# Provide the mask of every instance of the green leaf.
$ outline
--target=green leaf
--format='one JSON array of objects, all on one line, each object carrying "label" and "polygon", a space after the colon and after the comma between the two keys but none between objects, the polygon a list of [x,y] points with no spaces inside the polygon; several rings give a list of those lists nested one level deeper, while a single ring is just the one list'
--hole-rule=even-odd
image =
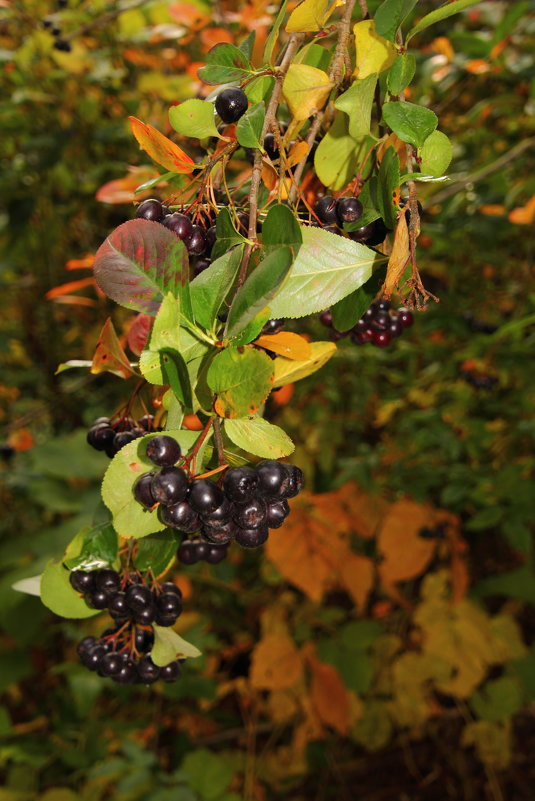
[{"label": "green leaf", "polygon": [[524,687],[524,689],[531,701],[535,701],[535,647],[533,644],[530,651],[525,657],[513,662],[513,667],[516,673],[519,677]]},{"label": "green leaf", "polygon": [[83,530],[83,538],[80,551],[76,556],[69,557],[64,560],[64,564],[71,570],[76,569],[81,569],[90,570],[113,565],[118,556],[118,541],[117,534],[110,523],[92,528],[90,526]]},{"label": "green leaf", "polygon": [[475,692],[469,700],[470,706],[477,716],[483,720],[496,721],[505,720],[510,717],[523,706],[523,695],[521,685],[516,678],[509,676],[503,676],[494,680],[486,682],[481,689]]},{"label": "green leaf", "polygon": [[427,138],[437,127],[438,119],[434,112],[422,106],[404,101],[392,101],[384,104],[382,109],[383,119],[395,134],[403,141],[420,148]]},{"label": "green leaf", "polygon": [[[102,499],[113,516],[113,524],[118,534],[124,537],[141,538],[165,528],[158,518],[157,510],[150,511],[141,506],[133,497],[133,485],[140,476],[154,469],[154,464],[146,458],[146,447],[150,439],[159,434],[151,433],[128,444],[121,449],[112,460],[105,474],[102,485]],[[165,431],[179,442],[184,452],[191,448],[199,436],[198,432],[180,430]]]},{"label": "green leaf", "polygon": [[175,558],[180,539],[180,535],[176,532],[169,530],[164,531],[152,534],[142,539],[138,543],[137,550],[134,562],[136,569],[142,572],[152,570],[155,576],[159,576],[171,565]]},{"label": "green leaf", "polygon": [[270,319],[270,310],[268,308],[263,310],[252,319],[239,334],[232,338],[232,346],[237,347],[248,344],[257,338],[266,322]]},{"label": "green leaf", "polygon": [[394,42],[395,40],[397,31],[404,20],[410,13],[417,3],[417,0],[384,0],[376,11],[374,17],[376,32],[381,36]]},{"label": "green leaf", "polygon": [[261,312],[267,307],[271,305],[271,301],[276,295],[287,276],[292,265],[293,257],[291,247],[280,247],[268,254],[253,271],[236,294],[231,305],[227,322],[226,336],[231,338],[240,332]]},{"label": "green leaf", "polygon": [[41,600],[44,605],[57,615],[68,618],[83,619],[99,614],[99,610],[92,609],[86,603],[83,597],[76,593],[70,584],[69,579],[70,571],[63,566],[62,562],[57,562],[50,560],[46,566],[41,579]]},{"label": "green leaf", "polygon": [[416,64],[415,55],[408,53],[403,53],[398,56],[391,66],[387,74],[387,86],[388,90],[391,95],[400,95],[403,90],[410,84],[414,76],[416,69]]},{"label": "green leaf", "polygon": [[365,246],[319,228],[302,226],[303,244],[282,288],[270,304],[271,313],[274,318],[294,318],[304,316],[318,312],[333,305],[362,285],[371,275],[372,267],[378,255]]},{"label": "green leaf", "polygon": [[243,89],[251,103],[254,104],[261,102],[266,103],[271,94],[275,81],[274,77],[265,75],[257,78],[253,78]]},{"label": "green leaf", "polygon": [[246,452],[266,458],[277,459],[284,457],[293,452],[294,448],[293,442],[283,430],[277,426],[260,417],[250,417],[236,420],[226,420],[224,424],[226,434],[233,443]]},{"label": "green leaf", "polygon": [[533,580],[533,564],[527,563],[520,568],[497,575],[486,578],[476,583],[472,588],[471,592],[478,597],[486,597],[496,595],[502,595],[508,597],[527,601],[535,605],[535,583]]},{"label": "green leaf", "polygon": [[199,69],[198,74],[199,78],[205,83],[213,85],[239,81],[253,72],[250,62],[244,53],[237,47],[228,43],[222,43],[216,45],[207,53],[206,58],[205,66]]},{"label": "green leaf", "polygon": [[187,366],[181,354],[177,351],[169,349],[164,349],[159,352],[160,358],[160,363],[164,385],[169,385],[177,398],[184,407],[188,409],[192,409],[192,394],[190,380]]},{"label": "green leaf", "polygon": [[242,116],[239,120],[236,127],[236,136],[237,140],[242,147],[264,149],[260,139],[265,117],[265,103],[261,101],[249,108]]},{"label": "green leaf", "polygon": [[171,627],[163,627],[153,623],[154,636],[155,638],[153,647],[150,655],[154,663],[159,666],[164,666],[179,658],[195,658],[201,655],[201,651],[198,648],[181,637]]},{"label": "green leaf", "polygon": [[370,686],[374,672],[372,659],[368,652],[375,641],[383,632],[382,627],[374,621],[360,621],[358,622],[350,623],[340,629],[336,637],[320,640],[317,645],[319,658],[337,669],[346,687],[358,693],[366,693]]},{"label": "green leaf", "polygon": [[256,31],[252,30],[249,34],[238,46],[239,50],[250,60],[252,59],[253,52],[256,36]]},{"label": "green leaf", "polygon": [[215,405],[215,410],[220,416],[232,418],[249,416],[256,413],[264,402],[272,387],[274,369],[272,360],[263,352],[252,347],[236,348],[228,347],[214,358],[207,372],[207,381],[210,388],[218,396]]},{"label": "green leaf", "polygon": [[294,58],[293,63],[307,64],[328,73],[328,70],[333,53],[328,49],[312,42],[311,42],[300,50]]},{"label": "green leaf", "polygon": [[314,164],[316,173],[321,182],[335,191],[340,191],[353,179],[366,151],[370,146],[368,138],[357,143],[349,133],[349,118],[345,115],[336,115],[333,123],[328,131],[323,137],[319,144],[314,157]]},{"label": "green leaf", "polygon": [[411,38],[421,31],[434,24],[458,13],[478,3],[480,0],[455,0],[446,4],[424,16],[408,33],[406,37],[406,45]]},{"label": "green leaf", "polygon": [[187,754],[182,762],[181,769],[188,777],[188,783],[203,801],[229,801],[228,796],[222,797],[232,779],[235,771],[233,765],[225,756],[219,755],[205,749],[198,749]]},{"label": "green leaf", "polygon": [[201,139],[214,136],[220,138],[215,121],[215,115],[214,104],[209,101],[193,98],[171,107],[169,110],[169,121],[174,130],[180,134],[189,137]]},{"label": "green leaf", "polygon": [[11,587],[14,591],[20,592],[31,596],[40,597],[41,591],[40,587],[41,583],[42,574],[38,574],[40,575],[24,578],[14,583]]},{"label": "green leaf", "polygon": [[397,208],[394,204],[393,199],[395,190],[400,186],[400,168],[398,156],[393,147],[389,147],[384,154],[379,170],[378,177],[378,183],[377,202],[378,208],[387,228],[394,229],[396,224],[396,220]]},{"label": "green leaf", "polygon": [[160,364],[159,349],[170,348],[179,351],[181,346],[180,335],[180,300],[172,295],[172,293],[168,293],[164,298],[155,319],[147,347],[142,352],[139,365],[141,372],[147,381],[154,384],[161,385],[165,383],[163,377]]},{"label": "green leaf", "polygon": [[361,287],[340,301],[331,309],[335,328],[340,331],[348,331],[355,325],[372,303],[386,277],[386,265],[382,265]]},{"label": "green leaf", "polygon": [[158,184],[163,181],[167,181],[172,178],[176,177],[177,173],[171,172],[167,172],[149,180],[138,186],[135,190],[135,194],[138,194],[147,190]]},{"label": "green leaf", "polygon": [[303,240],[301,230],[293,212],[289,207],[283,204],[277,204],[271,207],[262,226],[262,244],[265,250],[269,252],[271,249],[286,245],[290,246],[293,250],[294,256],[296,256]]},{"label": "green leaf", "polygon": [[428,136],[423,145],[418,151],[418,155],[421,159],[420,166],[422,173],[431,175],[435,177],[442,176],[446,171],[451,161],[453,153],[452,145],[448,137],[440,131],[436,130]]},{"label": "green leaf", "polygon": [[349,119],[349,135],[357,140],[370,134],[371,116],[377,80],[377,74],[374,73],[361,80],[355,80],[351,85],[348,90],[339,96],[335,103],[335,107],[348,115]]},{"label": "green leaf", "polygon": [[205,328],[210,330],[215,324],[219,310],[233,285],[240,266],[243,253],[243,246],[238,246],[229,251],[219,258],[212,262],[210,266],[196,277],[191,283],[190,288],[193,307],[196,320]]},{"label": "green leaf", "polygon": [[276,18],[272,25],[270,32],[265,44],[263,55],[263,63],[274,66],[274,62],[272,60],[273,53],[275,45],[278,39],[279,31],[283,21],[286,12],[286,8],[288,0],[283,0],[283,1],[280,7]]},{"label": "green leaf", "polygon": [[233,224],[230,212],[226,207],[219,212],[216,222],[216,235],[217,239],[212,250],[211,255],[212,260],[217,259],[224,254],[227,254],[230,249],[236,245],[242,244],[247,240],[242,235],[238,233]]},{"label": "green leaf", "polygon": [[173,296],[178,297],[182,286],[189,281],[189,266],[187,250],[183,242],[164,226],[150,220],[136,219],[122,224],[112,232],[98,250],[95,257],[94,272],[97,284],[108,297],[125,307],[152,315],[156,315],[164,295],[170,292]]}]

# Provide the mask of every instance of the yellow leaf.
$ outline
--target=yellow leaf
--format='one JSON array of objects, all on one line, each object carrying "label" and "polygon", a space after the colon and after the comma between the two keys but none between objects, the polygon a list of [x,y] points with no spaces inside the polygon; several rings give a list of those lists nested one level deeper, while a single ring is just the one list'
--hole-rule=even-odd
[{"label": "yellow leaf", "polygon": [[269,634],[262,638],[253,651],[250,678],[251,685],[257,689],[282,690],[293,686],[302,679],[303,671],[302,659],[293,641],[289,636],[282,634]]},{"label": "yellow leaf", "polygon": [[402,213],[397,223],[392,251],[389,258],[386,277],[383,287],[383,295],[388,299],[398,284],[405,270],[405,268],[410,257],[409,244],[409,236],[406,215]]},{"label": "yellow leaf", "polygon": [[519,626],[515,619],[507,614],[503,613],[495,616],[491,621],[491,629],[495,637],[497,646],[500,652],[500,661],[506,662],[507,661],[520,659],[526,656],[528,651],[522,639],[522,634]]},{"label": "yellow leaf", "polygon": [[314,32],[320,30],[323,26],[326,15],[328,0],[304,0],[291,13],[285,29],[287,33]]},{"label": "yellow leaf", "polygon": [[319,369],[329,360],[336,350],[336,345],[331,342],[315,342],[310,344],[310,357],[302,361],[297,361],[288,359],[281,357],[274,360],[274,375],[273,388],[280,387],[285,385],[307,377]]},{"label": "yellow leaf", "polygon": [[306,120],[316,111],[322,108],[326,101],[333,85],[326,73],[318,68],[303,64],[291,64],[283,84],[283,94],[295,120]]},{"label": "yellow leaf", "polygon": [[430,508],[407,499],[403,499],[392,505],[382,524],[378,537],[378,549],[384,559],[379,566],[379,575],[387,584],[411,579],[416,577],[422,573],[434,554],[436,547],[436,541],[423,538],[419,536],[419,530],[432,524],[433,513]]},{"label": "yellow leaf", "polygon": [[478,755],[482,762],[500,770],[504,769],[511,763],[512,755],[512,746],[511,733],[512,725],[510,720],[503,722],[485,721],[481,720],[473,722],[467,724],[463,732],[461,743],[464,746],[475,746]]},{"label": "yellow leaf", "polygon": [[309,342],[299,335],[291,332],[281,332],[271,335],[263,335],[257,338],[254,344],[264,348],[294,361],[303,361],[309,359],[311,355],[311,348]]},{"label": "yellow leaf", "polygon": [[353,28],[356,42],[356,68],[353,75],[357,78],[362,79],[374,73],[379,73],[389,68],[396,58],[398,53],[396,46],[376,33],[374,20],[364,20],[355,24]]},{"label": "yellow leaf", "polygon": [[143,150],[155,161],[169,171],[177,173],[191,173],[195,165],[191,158],[174,143],[149,124],[144,123],[135,117],[131,116],[129,117],[134,135]]},{"label": "yellow leaf", "polygon": [[309,151],[309,145],[304,141],[299,142],[295,142],[292,146],[288,154],[286,161],[286,164],[289,168],[298,164],[305,158]]},{"label": "yellow leaf", "polygon": [[380,749],[389,742],[392,732],[392,721],[385,703],[381,701],[372,699],[366,703],[362,717],[352,729],[352,736],[354,740],[362,745],[369,751],[376,751]]}]

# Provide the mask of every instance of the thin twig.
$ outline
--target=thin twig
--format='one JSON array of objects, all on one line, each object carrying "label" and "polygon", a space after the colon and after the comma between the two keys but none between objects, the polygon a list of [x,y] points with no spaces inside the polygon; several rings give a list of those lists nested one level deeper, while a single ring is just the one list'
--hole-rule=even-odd
[{"label": "thin twig", "polygon": [[369,18],[370,14],[368,9],[366,0],[359,0],[359,5],[363,19]]},{"label": "thin twig", "polygon": [[224,454],[224,448],[221,430],[221,422],[219,418],[214,418],[213,420],[214,438],[218,454],[219,466],[224,465],[226,461]]}]

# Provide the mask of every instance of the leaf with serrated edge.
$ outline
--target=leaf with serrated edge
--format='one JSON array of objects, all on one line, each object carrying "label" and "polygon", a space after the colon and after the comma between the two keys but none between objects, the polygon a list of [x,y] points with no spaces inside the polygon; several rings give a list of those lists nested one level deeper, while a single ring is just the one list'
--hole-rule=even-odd
[{"label": "leaf with serrated edge", "polygon": [[319,312],[332,305],[359,287],[370,277],[377,254],[365,246],[321,229],[302,226],[303,243],[282,288],[269,304],[273,318],[296,318]]},{"label": "leaf with serrated edge", "polygon": [[277,459],[287,456],[294,451],[294,444],[287,434],[279,427],[270,423],[262,417],[252,417],[225,421],[224,426],[226,434],[233,443],[246,452],[265,458]]},{"label": "leaf with serrated edge", "polygon": [[151,658],[155,665],[162,667],[180,658],[195,658],[201,656],[201,652],[198,648],[181,637],[171,628],[153,624],[154,638],[154,645],[150,654]]},{"label": "leaf with serrated edge", "polygon": [[185,101],[169,109],[169,120],[175,131],[184,136],[201,139],[213,136],[220,138],[215,122],[214,103],[194,98]]},{"label": "leaf with serrated edge", "polygon": [[[146,458],[146,448],[149,440],[158,434],[152,433],[125,445],[112,460],[104,476],[102,487],[102,497],[105,504],[112,513],[114,527],[118,534],[126,538],[141,538],[165,528],[164,524],[160,522],[156,510],[150,511],[141,506],[133,497],[133,485],[140,476],[155,469],[155,465]],[[191,448],[199,436],[199,432],[179,430],[172,430],[164,432],[178,441],[184,453]]]},{"label": "leaf with serrated edge", "polygon": [[42,603],[57,615],[68,618],[81,619],[91,617],[99,613],[99,611],[89,607],[83,598],[71,586],[69,580],[70,571],[65,568],[62,563],[51,560],[47,564],[41,578],[40,590]]},{"label": "leaf with serrated edge", "polygon": [[273,370],[273,362],[265,353],[251,347],[242,348],[227,348],[214,358],[207,372],[207,384],[217,397],[214,407],[219,416],[231,418],[242,417],[255,414],[263,404],[272,388]]},{"label": "leaf with serrated edge", "polygon": [[111,233],[97,251],[94,264],[94,272],[97,284],[107,296],[122,306],[155,316],[165,293],[171,292],[174,296],[178,296],[181,288],[189,280],[188,258],[187,251],[182,241],[162,225],[153,221],[138,219],[128,221],[117,228]]},{"label": "leaf with serrated edge", "polygon": [[310,358],[303,361],[297,361],[279,357],[274,360],[274,375],[273,388],[277,388],[309,376],[321,368],[333,355],[336,350],[336,345],[331,342],[315,342],[310,344],[311,352]]}]

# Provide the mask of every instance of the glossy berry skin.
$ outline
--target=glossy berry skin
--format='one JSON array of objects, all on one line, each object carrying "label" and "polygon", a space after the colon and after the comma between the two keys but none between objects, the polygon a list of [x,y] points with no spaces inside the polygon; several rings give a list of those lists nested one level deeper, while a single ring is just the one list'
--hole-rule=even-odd
[{"label": "glossy berry skin", "polygon": [[212,545],[209,550],[205,558],[209,564],[217,564],[225,559],[227,555],[227,546],[217,545]]},{"label": "glossy berry skin", "polygon": [[237,503],[245,503],[253,498],[257,490],[259,481],[258,476],[255,470],[246,466],[232,468],[226,472],[223,483],[223,487],[226,494],[229,499]]},{"label": "glossy berry skin", "polygon": [[254,529],[238,529],[235,540],[242,548],[256,548],[261,546],[267,541],[269,534],[267,526],[266,527]]},{"label": "glossy berry skin", "polygon": [[174,467],[165,467],[158,473],[153,476],[150,487],[151,493],[155,500],[163,504],[168,505],[185,500],[188,492],[189,482],[188,478],[184,470]]},{"label": "glossy berry skin", "polygon": [[222,504],[210,513],[201,515],[202,522],[210,525],[215,524],[224,524],[230,521],[233,511],[233,506],[225,496]]},{"label": "glossy berry skin", "polygon": [[280,332],[284,327],[285,323],[285,319],[271,319],[266,322],[261,331],[261,334],[273,335]]},{"label": "glossy berry skin", "polygon": [[136,501],[146,508],[152,508],[156,502],[153,494],[151,488],[152,481],[156,474],[157,473],[151,472],[143,475],[138,479],[134,485],[133,493]]},{"label": "glossy berry skin", "polygon": [[215,110],[223,122],[227,124],[234,123],[244,114],[248,107],[248,99],[245,93],[241,89],[235,88],[229,88],[221,91],[217,96],[215,103]]},{"label": "glossy berry skin", "polygon": [[163,219],[164,213],[162,204],[159,200],[153,199],[148,199],[141,202],[136,209],[136,218],[144,219],[159,222]]},{"label": "glossy berry skin", "polygon": [[181,531],[187,534],[194,533],[199,530],[201,523],[199,516],[186,500],[171,505],[160,507],[160,513],[161,519],[167,526]]},{"label": "glossy berry skin", "polygon": [[324,196],[315,203],[313,210],[320,222],[326,225],[337,224],[338,218],[335,198],[331,196]]},{"label": "glossy berry skin", "polygon": [[279,156],[279,150],[274,134],[268,133],[264,139],[263,146],[264,144],[264,149],[271,160],[276,160]]},{"label": "glossy berry skin", "polygon": [[353,240],[371,246],[375,246],[381,244],[384,240],[389,231],[386,227],[383,220],[380,218],[369,224],[349,233],[349,237]]},{"label": "glossy berry skin", "polygon": [[138,425],[146,431],[150,432],[154,430],[154,416],[149,414],[142,416],[138,421]]},{"label": "glossy berry skin", "polygon": [[206,479],[197,479],[192,482],[188,499],[191,506],[197,513],[204,515],[210,514],[223,504],[225,497],[223,491],[213,482]]},{"label": "glossy berry skin", "polygon": [[134,638],[135,646],[137,650],[143,653],[148,652],[152,647],[154,643],[154,634],[152,630],[140,628],[136,627]]},{"label": "glossy berry skin", "polygon": [[393,339],[394,338],[400,336],[403,332],[403,326],[401,322],[397,316],[391,318],[389,327],[387,329]]},{"label": "glossy berry skin", "polygon": [[160,678],[166,682],[171,682],[176,681],[180,677],[181,671],[180,663],[178,661],[174,661],[160,668]]},{"label": "glossy berry skin", "polygon": [[148,625],[152,623],[156,619],[157,615],[157,610],[155,605],[152,603],[143,608],[138,610],[134,612],[134,618],[136,622],[142,625]]},{"label": "glossy berry skin", "polygon": [[141,432],[123,431],[115,434],[112,445],[116,452],[123,448],[123,447],[142,435]]},{"label": "glossy berry skin", "polygon": [[85,667],[86,667],[90,670],[95,671],[99,670],[101,661],[107,652],[106,649],[99,644],[98,644],[89,651],[84,652],[81,656],[81,660]]},{"label": "glossy berry skin", "polygon": [[90,594],[86,596],[86,601],[90,607],[100,610],[107,608],[109,600],[109,596],[107,592],[92,590]]},{"label": "glossy berry skin", "polygon": [[391,334],[387,331],[373,331],[372,340],[373,344],[379,347],[385,347],[389,344],[391,340]]},{"label": "glossy berry skin", "polygon": [[216,227],[215,225],[208,228],[205,232],[205,242],[206,252],[210,253],[216,241],[217,236],[216,231]]},{"label": "glossy berry skin", "polygon": [[170,582],[164,582],[161,587],[162,594],[167,594],[171,593],[176,595],[177,597],[182,598],[182,592],[178,586],[174,582],[168,581]]},{"label": "glossy berry skin", "polygon": [[276,460],[263,460],[257,464],[256,469],[258,477],[258,491],[263,497],[270,498],[279,498],[284,483],[287,476],[287,472],[285,466]]},{"label": "glossy berry skin", "polygon": [[120,672],[113,677],[114,681],[120,684],[130,684],[135,682],[138,674],[137,673],[136,665],[132,660],[128,659],[128,660],[124,662]]},{"label": "glossy berry skin", "polygon": [[69,580],[72,587],[78,592],[84,594],[90,591],[94,588],[95,577],[94,572],[91,572],[79,570],[75,570],[70,573]]},{"label": "glossy berry skin", "polygon": [[304,481],[303,473],[300,468],[294,465],[286,465],[287,473],[287,482],[281,493],[284,498],[291,498],[297,496],[303,487]]},{"label": "glossy berry skin", "polygon": [[372,329],[386,330],[390,325],[390,316],[387,311],[382,311],[378,310],[375,315],[375,316],[371,322]]},{"label": "glossy berry skin", "polygon": [[129,616],[130,610],[124,593],[118,593],[109,601],[108,610],[109,614],[114,618],[121,619]]},{"label": "glossy berry skin", "polygon": [[195,564],[199,561],[199,557],[197,554],[197,550],[193,542],[189,541],[184,541],[180,546],[178,550],[177,555],[179,560],[182,564],[191,565]]},{"label": "glossy berry skin", "polygon": [[141,584],[134,584],[127,587],[125,593],[125,600],[128,607],[132,612],[137,612],[146,608],[152,604],[152,592],[148,586]]},{"label": "glossy berry skin", "polygon": [[382,298],[375,303],[376,308],[380,311],[386,311],[390,310],[391,306],[391,302]]},{"label": "glossy berry skin", "polygon": [[92,636],[87,636],[78,643],[76,648],[77,654],[81,657],[83,653],[88,653],[92,648],[96,646],[97,642],[97,638]]},{"label": "glossy berry skin", "polygon": [[330,310],[324,310],[320,315],[319,319],[322,324],[327,327],[332,327],[333,323],[333,319],[332,314]]},{"label": "glossy berry skin", "polygon": [[185,241],[188,252],[189,255],[200,256],[206,251],[206,238],[204,230],[199,225],[194,225],[189,236]]},{"label": "glossy berry skin", "polygon": [[269,529],[276,529],[281,526],[290,512],[290,508],[287,500],[284,500],[270,502],[267,508],[267,512],[266,523]]},{"label": "glossy berry skin", "polygon": [[193,223],[189,217],[179,212],[175,212],[163,218],[163,225],[177,235],[179,239],[184,240],[188,239],[191,235],[193,228]]},{"label": "glossy berry skin", "polygon": [[108,423],[102,423],[97,425],[93,425],[89,430],[87,436],[87,440],[88,444],[97,450],[103,451],[112,444],[115,436],[115,431]]},{"label": "glossy berry skin", "polygon": [[211,265],[211,259],[199,259],[196,263],[194,267],[194,275],[195,277],[199,275]]},{"label": "glossy berry skin", "polygon": [[174,593],[164,593],[158,597],[156,605],[159,612],[165,614],[173,614],[177,617],[181,613],[183,608],[182,601],[179,596]]},{"label": "glossy berry skin", "polygon": [[100,570],[95,571],[95,587],[97,590],[106,592],[110,594],[114,594],[118,592],[120,588],[121,580],[119,574],[114,570],[105,568]]},{"label": "glossy berry skin", "polygon": [[337,216],[340,224],[356,222],[362,216],[363,208],[362,203],[355,197],[342,197],[337,200],[336,207]]},{"label": "glossy berry skin", "polygon": [[247,502],[236,507],[234,516],[234,520],[238,527],[244,529],[257,529],[265,525],[267,516],[267,508],[266,503],[261,497],[256,497]]},{"label": "glossy berry skin", "polygon": [[412,326],[414,322],[414,317],[411,311],[403,309],[398,309],[398,319],[404,328]]},{"label": "glossy berry skin", "polygon": [[171,467],[181,458],[181,449],[179,444],[172,437],[165,435],[159,435],[151,439],[147,445],[146,455],[149,460],[160,467]]},{"label": "glossy berry skin", "polygon": [[150,656],[145,654],[139,661],[137,668],[138,675],[141,681],[146,684],[151,684],[158,680],[160,673],[160,668],[154,664]]},{"label": "glossy berry skin", "polygon": [[214,544],[223,545],[227,544],[233,540],[235,536],[237,528],[233,521],[230,521],[225,524],[218,524],[217,526],[203,525],[202,530],[202,535],[209,543]]},{"label": "glossy berry skin", "polygon": [[124,664],[124,660],[121,655],[114,652],[107,652],[102,658],[99,665],[101,673],[106,677],[111,677],[119,674]]}]

